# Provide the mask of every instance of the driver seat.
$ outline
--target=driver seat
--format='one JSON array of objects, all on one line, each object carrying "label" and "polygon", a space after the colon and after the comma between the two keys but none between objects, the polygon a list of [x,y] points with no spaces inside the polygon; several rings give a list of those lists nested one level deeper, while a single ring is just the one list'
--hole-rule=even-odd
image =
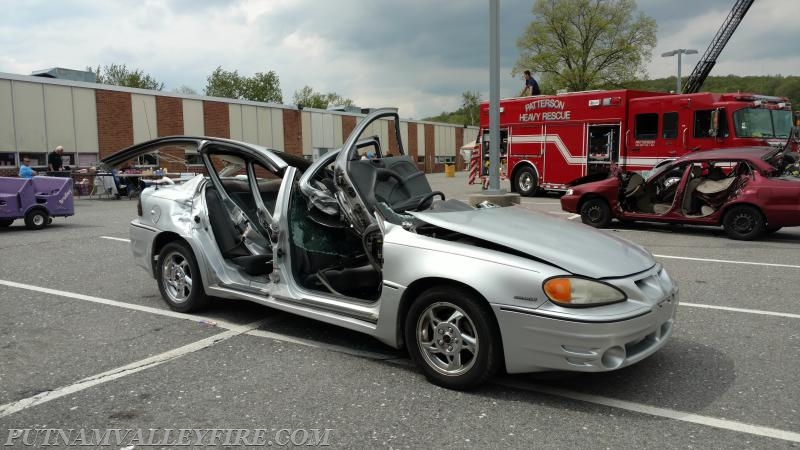
[{"label": "driver seat", "polygon": [[[423,172],[419,170],[408,156],[402,156],[390,157],[381,159],[383,169],[377,173],[377,180],[375,186],[375,200],[385,202],[396,212],[401,213],[416,207],[421,199],[433,192]],[[383,170],[393,173],[393,175],[384,174]]]}]

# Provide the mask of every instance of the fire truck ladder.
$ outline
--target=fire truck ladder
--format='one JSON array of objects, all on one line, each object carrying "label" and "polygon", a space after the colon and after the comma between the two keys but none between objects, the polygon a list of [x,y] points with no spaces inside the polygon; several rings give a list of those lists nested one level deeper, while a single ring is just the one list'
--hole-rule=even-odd
[{"label": "fire truck ladder", "polygon": [[688,78],[683,88],[683,93],[695,93],[699,91],[715,64],[719,56],[754,1],[755,0],[737,0],[725,20],[691,74]]}]

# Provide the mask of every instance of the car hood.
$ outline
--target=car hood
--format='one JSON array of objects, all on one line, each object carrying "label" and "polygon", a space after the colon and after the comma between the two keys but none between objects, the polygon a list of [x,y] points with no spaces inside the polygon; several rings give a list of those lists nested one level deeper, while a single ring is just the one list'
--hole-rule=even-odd
[{"label": "car hood", "polygon": [[491,208],[454,212],[418,212],[410,213],[419,219],[433,225],[511,248],[559,267],[574,274],[595,278],[607,278],[620,277],[647,270],[655,264],[652,255],[642,247],[626,240],[582,224],[525,209],[519,206],[501,208]]}]

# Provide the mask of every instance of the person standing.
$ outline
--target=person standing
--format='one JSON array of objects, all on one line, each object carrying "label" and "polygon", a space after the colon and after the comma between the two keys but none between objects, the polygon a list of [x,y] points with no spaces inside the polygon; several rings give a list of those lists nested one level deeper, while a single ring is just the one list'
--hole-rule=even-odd
[{"label": "person standing", "polygon": [[524,72],[525,86],[519,96],[525,96],[540,95],[541,93],[539,86],[535,79],[532,76],[530,70],[525,70]]},{"label": "person standing", "polygon": [[33,177],[36,173],[30,166],[30,162],[29,158],[23,158],[22,163],[20,166],[18,173],[19,177],[29,179]]},{"label": "person standing", "polygon": [[56,172],[63,170],[63,162],[62,157],[64,150],[63,146],[58,145],[53,152],[48,155],[48,171]]}]

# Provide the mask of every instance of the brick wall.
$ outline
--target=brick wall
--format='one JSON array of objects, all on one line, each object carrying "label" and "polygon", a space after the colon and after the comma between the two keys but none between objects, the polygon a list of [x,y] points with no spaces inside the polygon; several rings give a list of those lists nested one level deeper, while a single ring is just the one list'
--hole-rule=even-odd
[{"label": "brick wall", "polygon": [[208,101],[203,101],[203,109],[204,133],[208,136],[226,138],[230,138],[230,127],[229,108],[227,103]]},{"label": "brick wall", "polygon": [[430,124],[424,124],[425,160],[425,173],[432,173],[443,171],[443,165],[437,170],[435,163],[434,165],[435,157],[435,141],[434,126]]},{"label": "brick wall", "polygon": [[[180,135],[184,134],[184,128],[182,100],[179,98],[156,96],[157,133],[159,137],[164,136]],[[173,161],[181,161],[185,159],[185,149],[178,147],[165,147],[160,150],[160,153],[167,155],[169,158],[161,158],[160,163],[161,167],[165,167],[170,172],[184,172],[186,168],[185,164],[178,164]]]},{"label": "brick wall", "polygon": [[383,151],[393,153],[396,157],[398,154],[398,145],[396,133],[396,124],[394,120],[390,120],[388,126],[388,147]]},{"label": "brick wall", "polygon": [[416,123],[408,123],[408,139],[406,151],[407,151],[409,156],[414,162],[419,170],[424,170],[424,165],[417,164],[418,150],[418,137],[417,132],[418,128]]},{"label": "brick wall", "polygon": [[342,116],[342,132],[343,140],[346,140],[356,126],[356,118],[353,116]]},{"label": "brick wall", "polygon": [[303,152],[302,143],[302,132],[301,115],[300,111],[283,109],[284,151],[291,154],[302,156]]},{"label": "brick wall", "polygon": [[95,93],[97,117],[99,153],[101,159],[133,144],[133,124],[131,94],[124,92],[119,92],[97,89]]}]

